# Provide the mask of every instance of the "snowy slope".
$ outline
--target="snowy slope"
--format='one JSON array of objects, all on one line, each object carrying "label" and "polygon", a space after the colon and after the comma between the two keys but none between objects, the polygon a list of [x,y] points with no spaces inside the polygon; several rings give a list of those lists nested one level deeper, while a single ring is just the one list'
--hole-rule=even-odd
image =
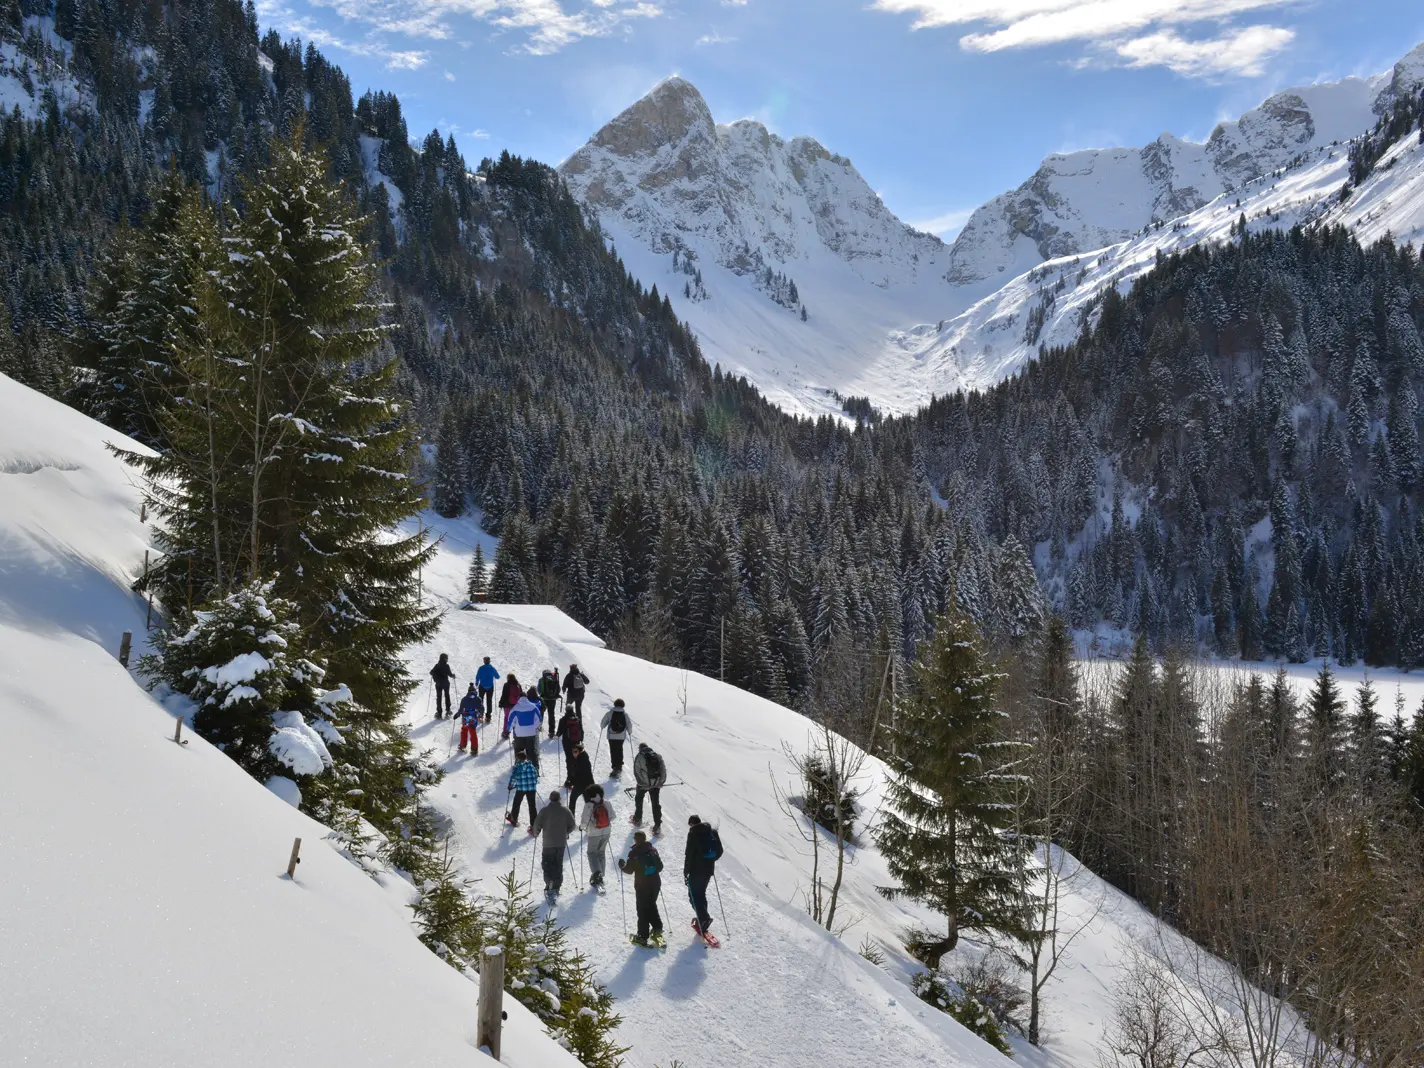
[{"label": "snowy slope", "polygon": [[[1220,124],[1203,144],[1164,134],[1145,148],[1091,150],[1050,156],[1026,183],[979,208],[951,246],[905,227],[875,196],[850,162],[805,137],[784,141],[750,119],[718,126],[697,90],[681,79],[669,78],[603,128],[560,168],[572,191],[597,218],[634,276],[670,296],[679,315],[691,322],[710,361],[747,376],[776,403],[798,412],[838,411],[840,397],[864,395],[888,412],[912,411],[940,393],[985,387],[1012,373],[1042,342],[1060,342],[1076,333],[1077,310],[1105,284],[1131,280],[1158,250],[1226,236],[1239,197],[1272,225],[1324,214],[1344,175],[1342,142],[1366,132],[1388,103],[1424,83],[1423,44],[1386,74],[1285,90],[1233,121]],[[1336,215],[1370,241],[1388,229],[1403,240],[1422,225],[1417,167],[1379,171],[1368,188]],[[1025,328],[1029,310],[1061,274],[1075,293],[1058,293],[1049,328],[1035,339]],[[794,281],[808,317],[769,296],[763,275],[768,268]],[[1271,175],[1290,174],[1289,196],[1276,196]]]},{"label": "snowy slope", "polygon": [[[704,676],[637,660],[579,637],[577,624],[559,622],[548,606],[492,606],[490,611],[449,611],[435,640],[412,652],[412,672],[421,672],[447,651],[464,687],[483,655],[528,684],[545,668],[578,664],[592,679],[584,711],[590,725],[619,696],[626,701],[637,736],[664,755],[673,785],[664,790],[664,914],[670,949],[661,957],[627,946],[633,913],[624,918],[614,869],[606,897],[591,894],[570,870],[556,911],[617,998],[631,1068],[666,1067],[674,1057],[695,1068],[861,1068],[866,1064],[1003,1065],[998,1055],[947,1017],[915,1000],[905,984],[917,968],[901,947],[907,927],[941,927],[944,921],[912,903],[885,901],[875,890],[891,881],[882,858],[868,841],[854,851],[840,906],[850,928],[837,940],[812,923],[803,908],[810,850],[775,802],[772,777],[787,785],[793,773],[782,743],[804,752],[811,725],[800,715]],[[1016,1041],[1016,1056],[1028,1063],[1097,1068],[1096,1043],[1112,1013],[1112,996],[1126,944],[1147,945],[1155,938],[1153,920],[1139,907],[1083,869],[1066,889],[1063,930],[1089,925],[1071,949],[1045,996],[1045,1049]],[[410,700],[411,732],[444,759],[447,776],[434,802],[448,815],[465,865],[488,882],[512,869],[527,880],[536,861],[536,843],[502,823],[511,749],[488,727],[480,757],[455,755],[451,725],[431,720],[428,687]],[[723,949],[707,951],[687,929],[692,915],[678,878],[688,816],[691,812],[719,825],[727,853],[717,873],[727,924],[713,895],[712,906]],[[445,522],[449,533],[427,590],[456,605],[474,536],[454,537],[456,523]],[[630,766],[620,782],[610,779],[607,745],[598,745],[595,770],[618,810],[612,849],[624,856],[630,843]],[[873,818],[883,799],[884,767],[871,759],[862,780],[864,813]],[[543,741],[541,795],[562,785],[562,754],[556,741]],[[887,955],[885,968],[873,966],[855,953],[864,939]],[[977,956],[984,948],[967,937],[956,954]]]},{"label": "snowy slope", "polygon": [[[0,759],[0,1062],[19,1065],[175,1066],[478,1064],[474,1035],[476,986],[422,947],[409,924],[410,885],[396,878],[374,882],[323,842],[325,829],[289,807],[195,735],[183,748],[172,743],[173,718],[135,683],[113,657],[120,631],[144,632],[144,611],[125,585],[142,564],[143,535],[128,471],[103,448],[115,434],[0,375],[0,715],[5,737]],[[504,1063],[529,1068],[578,1068],[524,1009],[509,998]],[[291,840],[303,838],[303,858],[295,884],[283,877]]]}]

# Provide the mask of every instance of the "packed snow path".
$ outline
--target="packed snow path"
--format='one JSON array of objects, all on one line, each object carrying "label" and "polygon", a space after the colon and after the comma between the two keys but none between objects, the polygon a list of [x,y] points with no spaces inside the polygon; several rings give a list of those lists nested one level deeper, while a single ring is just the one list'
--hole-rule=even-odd
[{"label": "packed snow path", "polygon": [[[898,1063],[937,1065],[1002,1063],[998,1054],[949,1019],[914,999],[903,985],[815,925],[793,901],[802,861],[786,855],[786,836],[796,834],[770,800],[770,764],[784,780],[790,772],[780,739],[804,745],[805,720],[756,698],[693,673],[686,674],[687,712],[681,715],[683,673],[583,643],[555,641],[520,618],[547,609],[498,606],[494,612],[450,611],[436,640],[422,652],[432,665],[438,652],[449,652],[462,694],[482,655],[529,685],[545,667],[579,665],[592,679],[583,708],[591,755],[597,749],[596,772],[616,810],[605,897],[589,891],[582,845],[576,837],[556,913],[617,999],[622,1041],[633,1044],[629,1064],[645,1068],[679,1059],[691,1068],[753,1064],[826,1068]],[[480,756],[451,756],[456,732],[447,721],[434,721],[427,684],[412,697],[413,738],[433,749],[448,775],[435,800],[451,819],[454,840],[469,871],[489,884],[512,867],[541,896],[537,843],[527,835],[527,814],[517,830],[504,823],[512,746],[499,738],[498,720],[486,728]],[[663,790],[663,834],[657,844],[664,861],[662,912],[668,944],[665,954],[638,949],[626,941],[635,924],[631,879],[626,881],[626,927],[614,858],[625,856],[632,840],[631,750],[620,782],[609,777],[609,750],[591,734],[616,695],[626,698],[637,741],[646,741],[666,758],[671,785]],[[716,874],[728,925],[724,925],[714,890],[709,899],[724,948],[711,951],[689,928],[692,913],[680,875],[687,820],[693,812],[719,826],[727,852]],[[551,789],[562,789],[564,764],[561,742],[546,735],[541,742],[540,807]],[[850,897],[870,890],[861,877]],[[852,899],[847,914],[866,911]]]}]

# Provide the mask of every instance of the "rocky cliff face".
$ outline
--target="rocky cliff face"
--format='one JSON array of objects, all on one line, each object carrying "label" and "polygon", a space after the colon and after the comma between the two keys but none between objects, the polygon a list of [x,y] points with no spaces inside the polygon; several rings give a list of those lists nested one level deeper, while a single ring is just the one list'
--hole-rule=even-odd
[{"label": "rocky cliff face", "polygon": [[831,153],[812,138],[781,139],[752,119],[717,126],[699,92],[682,78],[669,78],[605,126],[559,168],[577,196],[603,218],[614,217],[657,252],[690,249],[739,274],[765,270],[794,271],[796,264],[827,253],[845,262],[866,281],[881,287],[916,278],[923,271],[942,271],[947,249],[937,238],[911,230],[888,210],[847,159]]}]

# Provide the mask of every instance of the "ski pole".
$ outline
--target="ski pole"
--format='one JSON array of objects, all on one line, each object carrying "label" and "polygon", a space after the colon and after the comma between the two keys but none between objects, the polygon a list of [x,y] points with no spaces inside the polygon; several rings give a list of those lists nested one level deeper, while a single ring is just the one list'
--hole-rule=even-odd
[{"label": "ski pole", "polygon": [[595,754],[591,768],[596,773],[596,768],[599,754],[601,753],[601,747],[603,739],[603,734],[601,730],[596,745]]},{"label": "ski pole", "polygon": [[627,933],[626,910],[626,898],[624,890],[624,885],[623,872],[620,861],[615,859],[615,863],[618,867],[619,872],[620,894],[620,901],[622,908],[622,920],[625,933]]},{"label": "ski pole", "polygon": [[728,937],[730,934],[726,919],[725,911],[720,894],[720,888],[716,881],[715,870],[712,877],[713,884],[716,891],[719,905],[719,910],[723,920],[723,929]]},{"label": "ski pole", "polygon": [[566,856],[571,872],[574,876],[575,886],[576,890],[581,890],[582,886],[579,874],[571,853],[569,845],[566,840]]},{"label": "ski pole", "polygon": [[535,855],[538,851],[537,848],[531,852],[531,858],[529,882],[532,891],[535,859]]},{"label": "ski pole", "polygon": [[586,832],[581,830],[581,836],[579,860],[579,867],[580,879],[583,880],[583,859],[586,852]]}]

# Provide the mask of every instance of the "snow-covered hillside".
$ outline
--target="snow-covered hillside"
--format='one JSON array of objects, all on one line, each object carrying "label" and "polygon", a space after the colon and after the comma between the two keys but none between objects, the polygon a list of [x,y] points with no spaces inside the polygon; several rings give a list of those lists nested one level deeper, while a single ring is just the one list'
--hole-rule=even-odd
[{"label": "snow-covered hillside", "polygon": [[[440,652],[449,652],[463,690],[483,655],[528,684],[545,668],[577,663],[592,679],[584,714],[590,724],[618,697],[626,701],[636,734],[665,757],[673,785],[664,790],[664,834],[659,845],[667,865],[662,908],[670,945],[665,955],[649,955],[625,942],[633,921],[630,887],[625,918],[613,868],[607,896],[598,897],[570,870],[556,912],[616,996],[631,1068],[651,1068],[678,1059],[691,1068],[861,1068],[866,1064],[1004,1065],[998,1054],[946,1016],[916,1000],[905,984],[918,968],[902,947],[908,928],[940,928],[943,919],[910,902],[886,902],[875,889],[891,882],[883,858],[867,839],[854,850],[840,906],[849,928],[834,939],[805,914],[802,895],[809,881],[809,847],[777,804],[772,778],[789,787],[794,773],[782,743],[804,753],[812,725],[798,714],[705,676],[652,664],[604,648],[597,639],[548,606],[494,606],[482,611],[458,610],[470,552],[484,537],[462,522],[433,520],[446,539],[427,576],[427,592],[450,607],[438,637],[413,653],[413,671],[429,668]],[[1129,946],[1151,945],[1157,933],[1149,914],[1070,860],[1061,927],[1067,933],[1085,925],[1045,994],[1045,1048],[1014,1039],[1016,1057],[1028,1063],[1098,1068],[1097,1043],[1113,1012],[1113,991]],[[414,695],[408,708],[412,732],[443,759],[447,776],[434,801],[448,818],[467,869],[488,882],[512,870],[540,885],[535,842],[502,822],[512,753],[494,727],[487,728],[480,757],[455,754],[451,724],[431,720],[429,687]],[[688,815],[695,813],[719,826],[727,854],[717,871],[726,924],[715,895],[711,905],[723,949],[708,951],[688,928],[692,914],[678,877]],[[611,849],[620,857],[630,846],[631,772],[613,781],[606,745],[598,744],[595,772],[619,811]],[[873,820],[882,805],[886,769],[872,758],[860,780],[862,815]],[[544,740],[540,796],[562,785],[563,760],[558,741]],[[867,942],[887,957],[883,968],[856,953]],[[973,958],[984,948],[968,937],[955,954]],[[1168,931],[1168,945],[1184,944]]]},{"label": "snow-covered hillside", "polygon": [[[475,1043],[476,985],[440,961],[417,940],[410,924],[411,885],[391,876],[375,882],[324,842],[325,829],[288,806],[194,734],[185,747],[172,743],[174,719],[121,668],[115,657],[121,631],[144,632],[144,607],[126,587],[142,567],[145,540],[129,470],[103,448],[114,433],[0,374],[0,718],[6,742],[0,749],[0,1056],[5,1064],[117,1066],[400,1065],[478,1065]],[[536,1019],[510,998],[503,1063],[531,1068],[577,1068],[578,1062],[544,1034]],[[296,882],[283,876],[293,837],[304,839]]]},{"label": "snow-covered hillside", "polygon": [[[1368,184],[1343,208],[1332,204],[1346,173],[1343,142],[1368,131],[1388,104],[1424,84],[1424,44],[1382,75],[1284,90],[1196,144],[1166,133],[1142,149],[1115,148],[1051,155],[1027,182],[978,209],[951,246],[907,228],[877,198],[850,163],[805,137],[783,141],[752,120],[717,126],[699,93],[683,79],[670,78],[607,125],[560,167],[571,189],[596,216],[635,277],[669,295],[678,313],[692,324],[709,359],[750,378],[774,401],[795,412],[837,411],[840,397],[865,395],[885,411],[906,412],[957,388],[983,388],[1012,373],[1039,345],[1072,338],[1082,305],[1106,284],[1130,281],[1159,251],[1222,238],[1242,210],[1259,226],[1327,216],[1353,226],[1366,242],[1389,230],[1402,240],[1416,240],[1424,219],[1418,169],[1402,158],[1392,171],[1383,160]],[[1029,324],[1046,302],[1042,331]],[[795,282],[797,300],[789,301],[783,279]]]}]

